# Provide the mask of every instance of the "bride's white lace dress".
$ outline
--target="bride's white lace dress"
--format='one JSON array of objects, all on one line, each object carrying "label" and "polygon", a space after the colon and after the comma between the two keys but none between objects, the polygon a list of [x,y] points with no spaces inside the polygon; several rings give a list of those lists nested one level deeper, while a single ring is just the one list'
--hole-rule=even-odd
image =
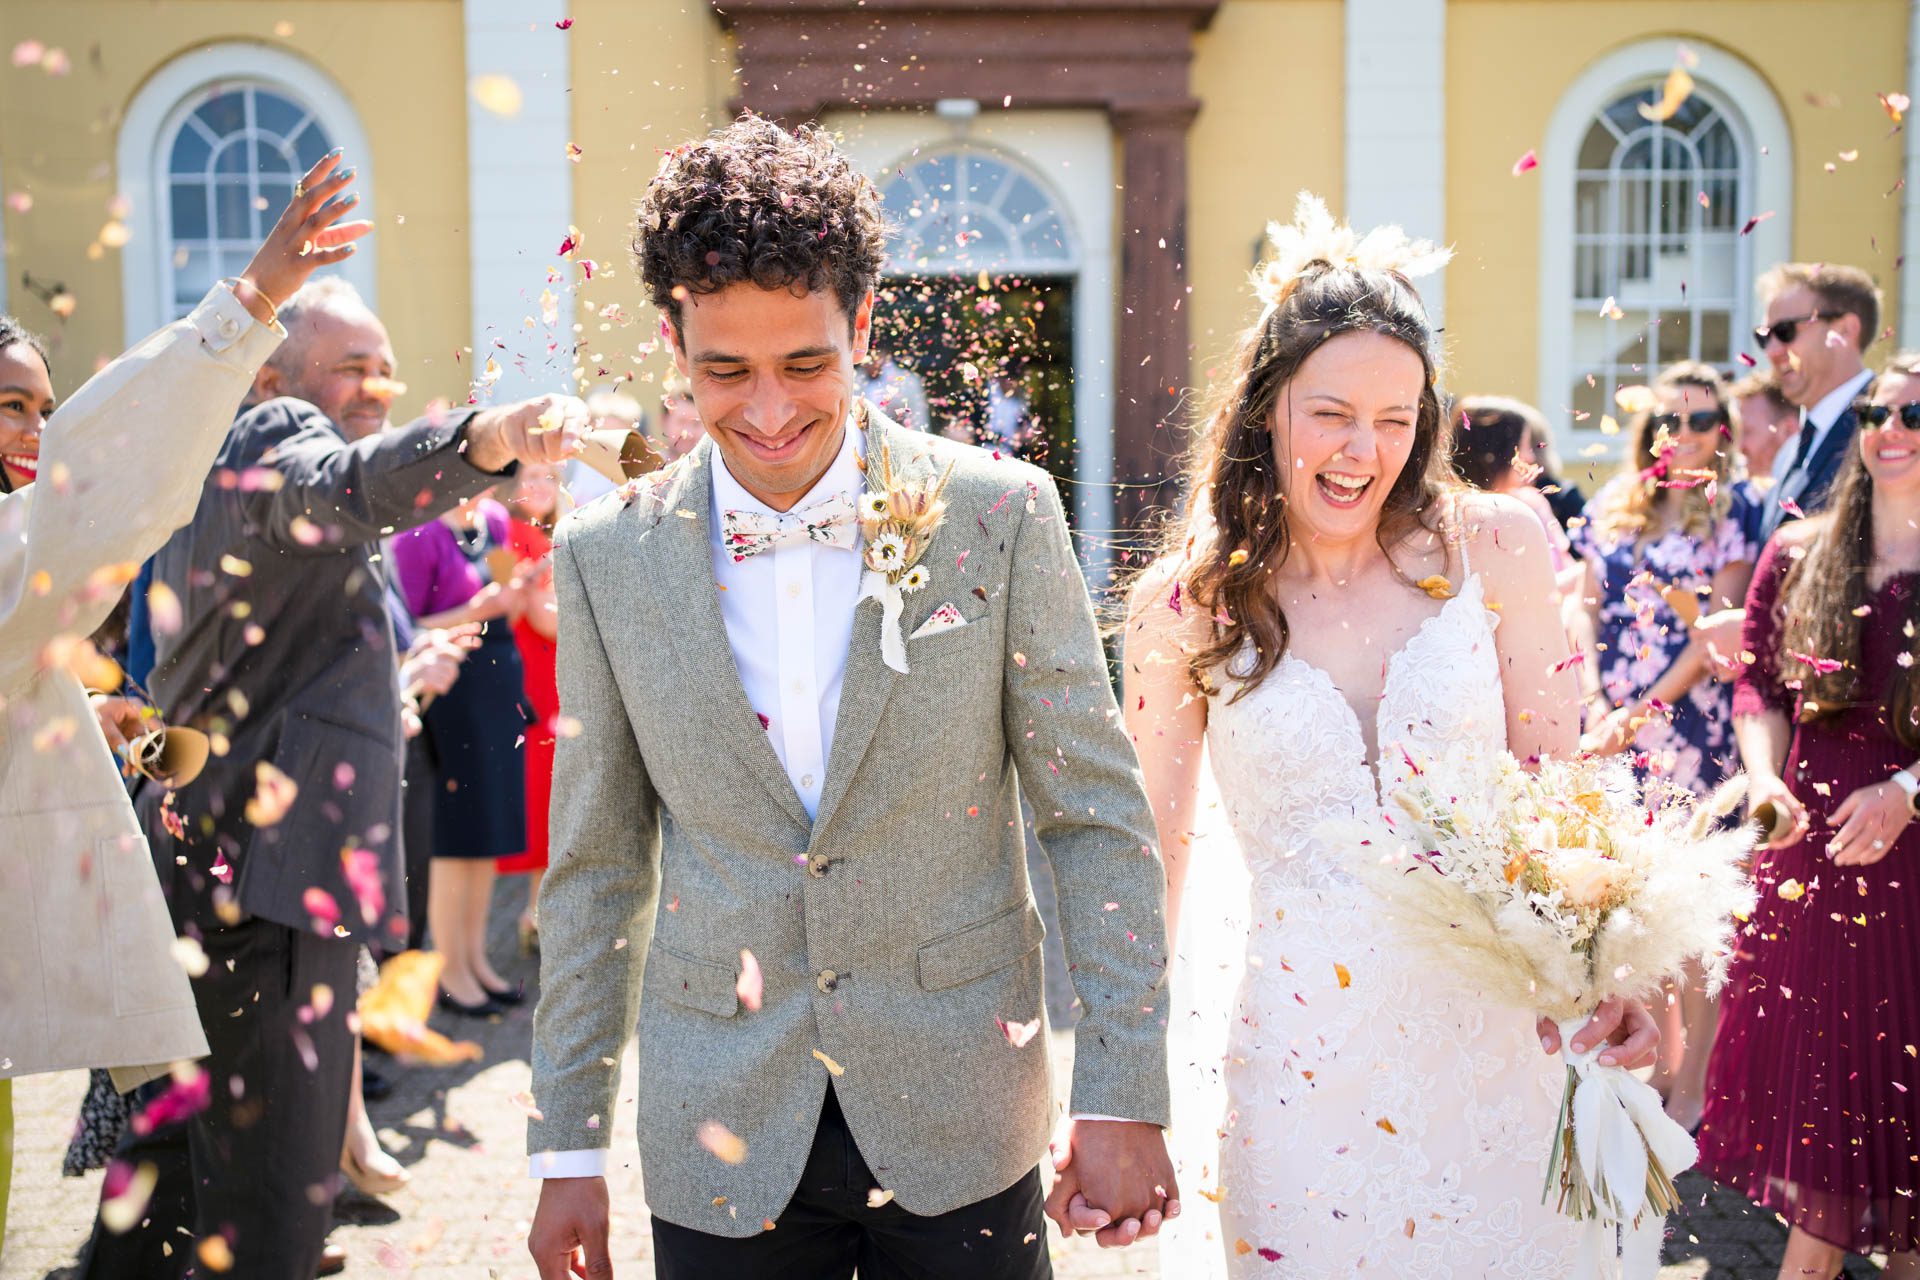
[{"label": "bride's white lace dress", "polygon": [[1390,661],[1376,718],[1378,763],[1368,762],[1361,728],[1344,696],[1321,670],[1289,653],[1260,686],[1236,702],[1231,678],[1210,702],[1207,741],[1215,779],[1251,879],[1246,964],[1228,1032],[1218,1174],[1221,1239],[1229,1275],[1252,1277],[1553,1277],[1573,1274],[1577,1225],[1541,1203],[1543,1175],[1565,1068],[1542,1053],[1530,1015],[1488,1003],[1433,964],[1402,953],[1347,867],[1366,851],[1320,844],[1311,834],[1322,820],[1377,808],[1407,774],[1407,757],[1505,748],[1505,713],[1493,627],[1478,575],[1473,575]]}]

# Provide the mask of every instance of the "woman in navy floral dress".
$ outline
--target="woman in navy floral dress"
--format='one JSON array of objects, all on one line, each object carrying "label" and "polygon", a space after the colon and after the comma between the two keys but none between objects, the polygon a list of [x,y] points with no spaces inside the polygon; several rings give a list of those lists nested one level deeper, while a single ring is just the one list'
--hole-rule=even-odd
[{"label": "woman in navy floral dress", "polygon": [[[1705,795],[1737,767],[1730,686],[1712,680],[1705,645],[1692,634],[1698,616],[1743,604],[1756,552],[1743,531],[1759,496],[1745,481],[1737,481],[1725,381],[1711,366],[1683,362],[1666,368],[1650,388],[1652,403],[1632,422],[1625,470],[1591,499],[1573,539],[1586,567],[1585,616],[1592,629],[1583,646],[1590,711],[1582,748],[1604,754],[1630,751],[1636,771],[1656,795],[1663,787]],[[1691,1128],[1699,1119],[1715,1012],[1696,982],[1681,983],[1667,1042],[1676,1051],[1688,1042],[1700,1047],[1677,1063],[1666,1055],[1655,1081],[1667,1095],[1669,1114]]]}]

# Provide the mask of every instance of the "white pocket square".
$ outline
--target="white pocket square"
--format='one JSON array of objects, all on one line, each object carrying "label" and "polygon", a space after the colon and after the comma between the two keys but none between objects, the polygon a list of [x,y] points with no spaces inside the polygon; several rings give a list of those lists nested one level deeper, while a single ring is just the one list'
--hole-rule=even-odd
[{"label": "white pocket square", "polygon": [[944,603],[937,608],[924,622],[911,633],[908,639],[917,639],[937,634],[968,625],[968,621],[953,603]]}]

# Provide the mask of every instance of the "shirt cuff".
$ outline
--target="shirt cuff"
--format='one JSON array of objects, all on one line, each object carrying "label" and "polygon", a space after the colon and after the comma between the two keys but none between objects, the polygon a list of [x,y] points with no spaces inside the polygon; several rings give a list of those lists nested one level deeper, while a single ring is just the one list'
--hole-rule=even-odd
[{"label": "shirt cuff", "polygon": [[232,348],[239,347],[234,356],[237,362],[258,365],[278,347],[286,332],[281,327],[261,324],[225,284],[216,284],[187,317],[205,346],[216,354],[225,354]]},{"label": "shirt cuff", "polygon": [[607,1152],[604,1148],[555,1152],[543,1152],[532,1155],[529,1160],[530,1171],[529,1176],[535,1179],[558,1178],[605,1177]]}]

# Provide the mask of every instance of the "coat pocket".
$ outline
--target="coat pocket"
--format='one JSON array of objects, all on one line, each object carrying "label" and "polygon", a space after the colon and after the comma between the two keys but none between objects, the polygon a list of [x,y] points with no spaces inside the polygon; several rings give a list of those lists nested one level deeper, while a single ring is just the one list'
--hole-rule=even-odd
[{"label": "coat pocket", "polygon": [[1045,935],[1045,926],[1036,908],[1029,899],[985,921],[925,943],[917,949],[918,980],[923,990],[934,991],[959,986],[1007,968],[1039,948]]},{"label": "coat pocket", "polygon": [[693,958],[656,944],[650,949],[643,990],[672,1002],[723,1018],[732,1018],[738,1010],[737,973],[729,966]]}]

